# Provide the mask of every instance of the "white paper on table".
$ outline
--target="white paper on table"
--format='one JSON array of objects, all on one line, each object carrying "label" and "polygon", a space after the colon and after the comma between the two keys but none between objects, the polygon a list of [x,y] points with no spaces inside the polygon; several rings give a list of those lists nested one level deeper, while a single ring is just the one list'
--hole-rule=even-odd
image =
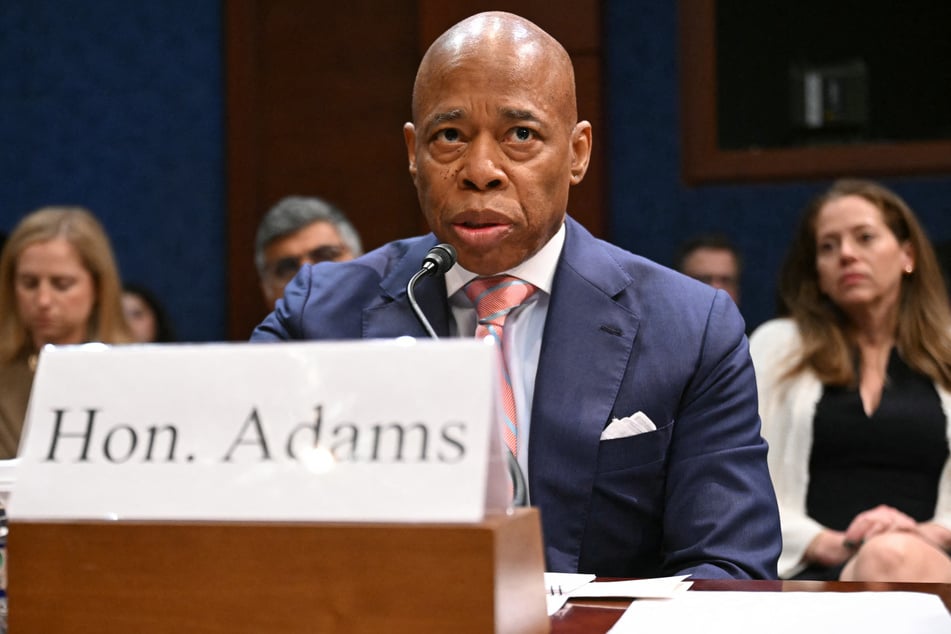
[{"label": "white paper on table", "polygon": [[545,573],[545,586],[547,594],[548,614],[552,615],[560,609],[569,598],[667,598],[689,589],[693,582],[685,581],[688,575],[657,578],[602,582],[594,582],[595,574]]},{"label": "white paper on table", "polygon": [[571,598],[669,598],[688,590],[693,583],[685,580],[689,575],[668,577],[627,580],[608,582],[594,582],[586,584],[571,591]]},{"label": "white paper on table", "polygon": [[655,631],[676,632],[702,631],[706,634],[762,634],[842,633],[849,632],[901,634],[948,634],[951,630],[951,616],[939,597],[931,594],[911,592],[754,592],[707,591],[682,593],[669,600],[634,600],[608,634],[624,634]]},{"label": "white paper on table", "polygon": [[12,459],[0,460],[0,505],[6,506],[10,494],[14,486],[16,479],[16,471],[19,460],[17,457]]},{"label": "white paper on table", "polygon": [[564,573],[544,572],[544,581],[549,617],[562,608],[569,598],[571,592],[591,582],[596,578],[594,574]]}]

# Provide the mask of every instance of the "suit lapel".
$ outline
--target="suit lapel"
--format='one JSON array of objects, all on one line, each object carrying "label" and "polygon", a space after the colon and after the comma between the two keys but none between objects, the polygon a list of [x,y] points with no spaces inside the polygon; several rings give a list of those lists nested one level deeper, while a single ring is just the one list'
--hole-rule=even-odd
[{"label": "suit lapel", "polygon": [[[363,315],[363,338],[387,338],[407,335],[424,338],[429,336],[412,309],[407,296],[406,285],[419,268],[429,249],[437,243],[435,237],[431,234],[424,238],[413,242],[404,254],[394,261],[392,269],[380,284],[381,295],[380,302],[365,308]],[[415,288],[415,298],[439,337],[449,336],[449,313],[444,281],[440,279],[428,277],[419,281]]]},{"label": "suit lapel", "polygon": [[[530,438],[530,491],[539,500],[558,498],[565,508],[586,508],[595,477],[601,432],[611,416],[623,376],[628,369],[639,322],[639,317],[614,299],[635,281],[607,253],[602,245],[570,218],[565,246],[557,267],[541,350],[534,394]],[[546,514],[543,508],[542,517],[546,534],[558,534],[568,537],[551,542],[580,546],[586,518],[580,515]],[[580,553],[565,553],[576,561]]]}]

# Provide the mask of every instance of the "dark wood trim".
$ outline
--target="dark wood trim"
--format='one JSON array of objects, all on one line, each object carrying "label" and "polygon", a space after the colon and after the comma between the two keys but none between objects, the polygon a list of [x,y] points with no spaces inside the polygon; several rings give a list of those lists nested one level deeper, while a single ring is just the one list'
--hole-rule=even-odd
[{"label": "dark wood trim", "polygon": [[679,0],[679,24],[681,95],[682,173],[685,181],[692,185],[705,183],[834,178],[846,175],[890,176],[951,172],[951,141],[892,143],[873,143],[780,149],[721,150],[718,145],[716,101],[717,95],[715,26],[716,0]]},{"label": "dark wood trim", "polygon": [[258,76],[257,41],[248,42],[248,38],[256,40],[258,31],[255,27],[257,2],[253,0],[226,0],[222,5],[226,27],[224,37],[226,70],[225,74],[227,106],[225,110],[227,173],[227,289],[228,293],[227,332],[229,340],[248,340],[250,333],[247,328],[248,315],[260,314],[262,303],[258,286],[258,277],[253,264],[253,251],[248,251],[248,245],[253,245],[259,217],[256,208],[259,186],[258,145],[258,114],[254,97],[256,93],[254,87]]}]

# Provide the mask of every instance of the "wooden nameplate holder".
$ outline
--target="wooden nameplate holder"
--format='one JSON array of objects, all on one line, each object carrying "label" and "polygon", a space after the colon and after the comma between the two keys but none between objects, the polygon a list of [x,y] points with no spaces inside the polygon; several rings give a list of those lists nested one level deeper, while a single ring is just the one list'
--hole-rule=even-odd
[{"label": "wooden nameplate holder", "polygon": [[477,524],[178,522],[12,522],[8,543],[9,627],[18,634],[107,634],[189,632],[208,634],[347,632],[422,633],[549,632],[550,623],[546,613],[543,580],[544,564],[538,510],[518,509],[511,515],[491,516]]}]

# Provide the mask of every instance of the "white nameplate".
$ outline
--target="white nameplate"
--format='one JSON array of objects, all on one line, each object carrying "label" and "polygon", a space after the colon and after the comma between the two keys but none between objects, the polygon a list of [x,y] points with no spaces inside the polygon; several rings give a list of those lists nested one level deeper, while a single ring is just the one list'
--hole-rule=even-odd
[{"label": "white nameplate", "polygon": [[37,369],[9,510],[14,519],[119,519],[468,522],[480,521],[487,510],[500,510],[509,492],[498,430],[493,425],[496,355],[492,348],[476,340],[417,341],[408,338],[384,341],[265,344],[82,346],[44,349]]}]

